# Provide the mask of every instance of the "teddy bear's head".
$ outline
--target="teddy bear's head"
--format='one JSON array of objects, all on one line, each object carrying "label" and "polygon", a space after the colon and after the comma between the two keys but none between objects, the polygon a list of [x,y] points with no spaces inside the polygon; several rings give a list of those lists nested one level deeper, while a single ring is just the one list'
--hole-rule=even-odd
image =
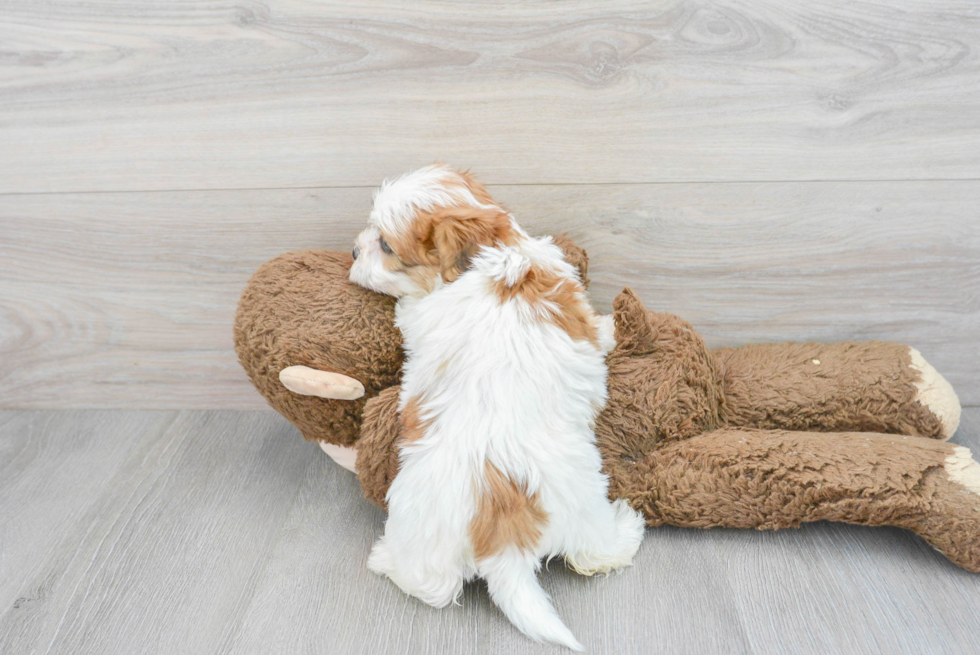
[{"label": "teddy bear's head", "polygon": [[[290,252],[266,262],[252,276],[239,302],[234,329],[235,348],[240,362],[255,386],[273,408],[293,423],[307,440],[317,440],[342,445],[352,445],[358,438],[364,404],[382,390],[397,383],[402,362],[401,337],[394,325],[394,299],[372,292],[347,281],[352,255],[335,251],[318,250]],[[304,365],[315,369],[340,373],[356,378],[364,385],[365,395],[357,400],[334,400],[296,394],[286,389],[279,380],[279,371],[292,365]]]},{"label": "teddy bear's head", "polygon": [[[348,282],[348,274],[353,261],[350,253],[324,250],[287,252],[263,264],[251,277],[240,299],[234,326],[235,349],[241,364],[255,386],[271,406],[295,425],[306,439],[346,446],[354,445],[359,438],[365,404],[386,388],[398,384],[403,357],[400,333],[394,326],[394,300]],[[334,400],[296,394],[285,388],[279,378],[281,369],[296,365],[347,375],[363,383],[365,394],[357,400]],[[588,259],[585,251],[566,238],[558,236],[555,241],[565,252],[569,261],[578,267],[583,280],[587,284]]]}]

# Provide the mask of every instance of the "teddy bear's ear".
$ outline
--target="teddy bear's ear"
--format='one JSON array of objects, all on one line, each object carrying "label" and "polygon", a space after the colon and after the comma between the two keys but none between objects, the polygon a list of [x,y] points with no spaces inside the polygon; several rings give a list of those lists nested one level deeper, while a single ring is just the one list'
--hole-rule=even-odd
[{"label": "teddy bear's ear", "polygon": [[651,328],[647,311],[632,289],[627,287],[616,297],[613,303],[616,342],[618,347],[632,352],[641,351],[652,342]]},{"label": "teddy bear's ear", "polygon": [[588,276],[589,261],[587,251],[576,244],[565,234],[553,235],[553,243],[563,251],[566,261],[576,267],[578,271],[580,279],[584,287],[587,289],[590,283]]}]

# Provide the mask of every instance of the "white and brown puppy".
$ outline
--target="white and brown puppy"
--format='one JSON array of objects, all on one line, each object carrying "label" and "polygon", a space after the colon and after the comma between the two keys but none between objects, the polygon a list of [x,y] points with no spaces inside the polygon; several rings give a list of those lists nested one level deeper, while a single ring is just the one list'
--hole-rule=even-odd
[{"label": "white and brown puppy", "polygon": [[610,502],[592,425],[606,398],[605,352],[614,345],[611,319],[597,317],[586,299],[577,273],[550,239],[530,238],[480,184],[465,174],[435,164],[384,184],[377,193],[367,229],[357,238],[351,281],[397,298],[396,324],[402,332],[406,355],[400,399],[400,470],[387,495],[389,513],[383,537],[375,544],[368,563],[371,570],[387,575],[404,591],[438,608],[458,598],[464,582],[478,576],[486,580],[492,598],[514,625],[530,637],[582,649],[558,616],[535,576],[543,558],[561,555],[574,570],[589,575],[629,565],[642,540],[645,522],[623,501]]}]

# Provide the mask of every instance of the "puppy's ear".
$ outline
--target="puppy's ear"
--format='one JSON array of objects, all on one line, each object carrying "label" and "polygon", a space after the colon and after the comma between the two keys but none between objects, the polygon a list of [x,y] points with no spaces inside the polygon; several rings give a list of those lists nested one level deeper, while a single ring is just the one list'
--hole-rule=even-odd
[{"label": "puppy's ear", "polygon": [[479,204],[486,205],[497,205],[496,201],[491,197],[485,186],[481,183],[468,171],[460,170],[457,173],[463,184],[471,194],[475,197]]},{"label": "puppy's ear", "polygon": [[441,209],[432,218],[432,242],[438,256],[443,281],[447,283],[454,281],[460,274],[468,268],[470,258],[475,255],[481,246],[492,246],[499,242],[510,245],[514,240],[511,224],[510,216],[499,208],[458,207]]}]

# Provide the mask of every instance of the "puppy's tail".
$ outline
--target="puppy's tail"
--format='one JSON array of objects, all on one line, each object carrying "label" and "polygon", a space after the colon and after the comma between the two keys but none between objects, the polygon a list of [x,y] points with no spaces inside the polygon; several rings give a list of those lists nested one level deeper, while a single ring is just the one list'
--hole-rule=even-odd
[{"label": "puppy's tail", "polygon": [[553,607],[548,596],[541,587],[536,576],[536,562],[521,554],[516,548],[510,547],[501,553],[480,561],[479,573],[487,582],[491,598],[515,627],[534,640],[556,643],[577,651],[584,649],[563,623]]}]

